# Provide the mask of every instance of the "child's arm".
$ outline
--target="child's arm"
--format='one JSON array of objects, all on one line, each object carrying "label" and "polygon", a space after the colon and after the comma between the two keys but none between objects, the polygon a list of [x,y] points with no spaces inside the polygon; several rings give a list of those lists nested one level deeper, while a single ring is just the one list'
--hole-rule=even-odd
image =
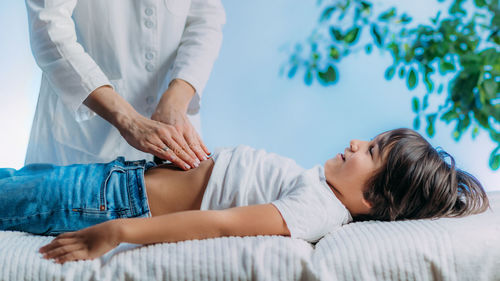
[{"label": "child's arm", "polygon": [[261,204],[215,211],[185,211],[149,218],[143,218],[121,219],[110,221],[75,232],[61,234],[49,244],[41,248],[40,252],[45,253],[47,258],[54,258],[58,262],[62,263],[73,260],[96,258],[107,252],[122,242],[145,244],[164,242],[174,242],[193,239],[201,239],[228,236],[282,235],[289,236],[289,231],[279,211],[271,204]]}]

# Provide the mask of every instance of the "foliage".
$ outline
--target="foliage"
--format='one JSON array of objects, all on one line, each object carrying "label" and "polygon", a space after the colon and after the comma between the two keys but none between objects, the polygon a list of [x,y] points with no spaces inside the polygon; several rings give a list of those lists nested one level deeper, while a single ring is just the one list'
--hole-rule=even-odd
[{"label": "foliage", "polygon": [[[416,115],[413,123],[414,129],[419,129],[422,119],[426,124],[426,132],[430,138],[435,134],[435,124],[436,120],[455,124],[452,136],[457,142],[470,126],[474,139],[481,130],[487,131],[497,146],[490,155],[489,164],[494,171],[500,167],[500,97],[499,93],[500,71],[500,19],[499,0],[451,0],[447,14],[438,11],[429,24],[411,25],[412,18],[404,13],[400,14],[394,7],[377,14],[370,0],[338,0],[333,3],[323,3],[319,0],[322,10],[317,27],[312,33],[306,44],[299,44],[291,54],[290,59],[286,66],[289,78],[296,77],[299,70],[304,69],[304,83],[310,86],[315,80],[326,86],[333,85],[338,79],[338,71],[336,66],[342,59],[359,50],[364,49],[368,55],[376,48],[391,52],[393,60],[392,65],[388,66],[384,74],[386,79],[391,80],[397,75],[401,79],[405,79],[408,89],[414,90],[420,82],[425,85],[426,93],[423,97],[412,97],[412,108]],[[431,111],[429,96],[440,95],[447,86],[445,100]],[[435,76],[436,72],[450,83],[439,83]],[[465,10],[464,5],[473,5],[473,9]],[[363,37],[364,32],[370,34]],[[435,84],[439,84],[436,90]]]}]

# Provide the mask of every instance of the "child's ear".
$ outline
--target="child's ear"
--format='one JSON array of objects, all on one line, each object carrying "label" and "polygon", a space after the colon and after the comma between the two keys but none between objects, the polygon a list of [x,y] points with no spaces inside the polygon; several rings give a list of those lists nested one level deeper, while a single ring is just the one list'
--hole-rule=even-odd
[{"label": "child's ear", "polygon": [[362,198],[362,202],[364,206],[365,206],[369,209],[373,208],[372,207],[372,204],[369,202],[364,198]]}]

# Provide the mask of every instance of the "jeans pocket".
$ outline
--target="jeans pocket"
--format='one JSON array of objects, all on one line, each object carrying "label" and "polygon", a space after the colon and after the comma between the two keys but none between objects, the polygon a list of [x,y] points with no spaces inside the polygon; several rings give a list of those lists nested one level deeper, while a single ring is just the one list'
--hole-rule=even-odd
[{"label": "jeans pocket", "polygon": [[113,206],[112,211],[120,211],[124,209],[128,209],[127,206],[123,206],[122,204],[116,205],[118,197],[124,197],[114,193],[127,194],[127,174],[126,169],[117,165],[113,165],[109,171],[106,178],[103,183],[101,187],[100,194],[100,202],[99,211],[108,211],[108,205]]}]

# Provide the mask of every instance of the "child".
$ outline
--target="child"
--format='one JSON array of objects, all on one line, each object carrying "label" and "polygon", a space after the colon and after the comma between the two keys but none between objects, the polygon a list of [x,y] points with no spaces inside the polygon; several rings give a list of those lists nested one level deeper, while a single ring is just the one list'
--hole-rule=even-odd
[{"label": "child", "polygon": [[[75,260],[97,258],[123,242],[145,244],[227,236],[282,235],[314,242],[342,225],[354,220],[392,220],[463,216],[482,212],[488,208],[488,200],[480,183],[472,176],[455,168],[454,159],[444,152],[438,152],[418,133],[409,129],[397,129],[380,134],[370,141],[353,140],[345,151],[326,161],[324,167],[319,165],[305,171],[292,160],[244,146],[216,151],[212,158],[204,161],[195,170],[183,171],[145,161],[125,161],[121,158],[106,164],[73,165],[61,167],[47,164],[29,165],[19,170],[0,169],[0,229],[24,231],[45,235],[61,234],[39,250],[46,257],[60,263]],[[445,161],[445,157],[450,157],[450,164]]]}]

